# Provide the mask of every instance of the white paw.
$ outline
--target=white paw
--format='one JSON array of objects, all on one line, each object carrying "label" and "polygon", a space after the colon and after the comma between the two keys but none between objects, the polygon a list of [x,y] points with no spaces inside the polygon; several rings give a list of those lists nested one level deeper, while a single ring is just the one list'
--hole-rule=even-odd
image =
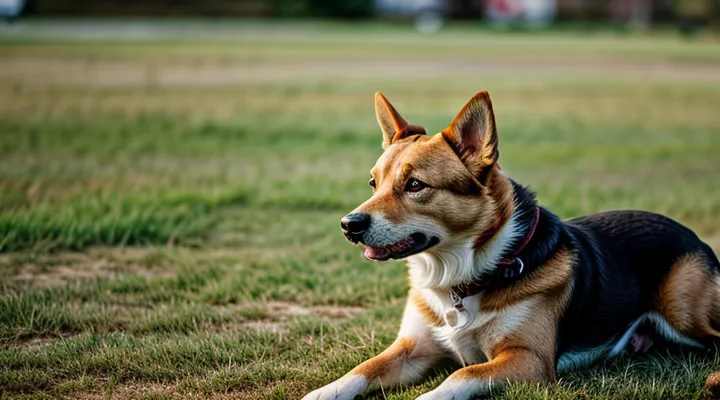
[{"label": "white paw", "polygon": [[435,389],[418,397],[416,400],[468,400],[478,396],[487,394],[490,386],[488,381],[475,379],[465,380],[456,380],[448,379]]},{"label": "white paw", "polygon": [[452,399],[452,397],[447,397],[441,393],[436,390],[432,390],[434,391],[428,392],[416,398],[418,399],[415,400],[433,400],[448,399]]},{"label": "white paw", "polygon": [[301,400],[352,400],[356,397],[364,392],[367,387],[367,381],[364,376],[359,375],[344,377],[310,393]]},{"label": "white paw", "polygon": [[441,390],[439,387],[438,389],[428,392],[418,397],[416,400],[465,400],[473,398],[464,393],[460,393],[450,390]]}]

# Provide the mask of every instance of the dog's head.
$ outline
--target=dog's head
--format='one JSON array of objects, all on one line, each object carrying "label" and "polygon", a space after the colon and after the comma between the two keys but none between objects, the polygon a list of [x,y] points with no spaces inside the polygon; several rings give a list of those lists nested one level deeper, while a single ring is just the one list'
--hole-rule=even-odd
[{"label": "dog's head", "polygon": [[382,146],[385,151],[372,169],[369,184],[374,191],[371,197],[342,219],[341,224],[345,236],[351,241],[365,247],[364,257],[373,260],[401,259],[423,252],[431,252],[470,241],[473,246],[479,247],[492,238],[510,217],[513,207],[511,182],[500,172],[497,133],[491,101],[488,92],[480,92],[469,101],[445,130],[433,136],[427,136],[424,128],[406,122],[382,94],[377,93],[375,99],[376,116],[383,134]]}]

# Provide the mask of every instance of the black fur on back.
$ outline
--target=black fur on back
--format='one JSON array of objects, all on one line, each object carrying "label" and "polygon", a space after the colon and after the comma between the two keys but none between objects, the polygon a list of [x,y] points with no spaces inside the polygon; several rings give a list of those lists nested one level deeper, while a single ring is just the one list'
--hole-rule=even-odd
[{"label": "black fur on back", "polygon": [[702,254],[706,259],[706,264],[713,274],[720,274],[720,264],[710,247],[701,241],[694,232],[668,217],[645,211],[611,211],[572,219],[563,223],[567,242],[575,249],[578,259],[575,268],[574,290],[562,323],[558,343],[558,355],[567,350],[586,349],[606,343],[624,332],[634,319],[651,309],[660,284],[672,265],[682,257],[689,254]]},{"label": "black fur on back", "polygon": [[[573,276],[574,284],[570,300],[560,323],[557,341],[556,358],[567,351],[581,351],[606,344],[622,335],[634,320],[651,309],[654,297],[660,284],[672,265],[682,257],[689,254],[700,254],[705,257],[708,268],[716,275],[720,275],[720,262],[710,247],[699,239],[690,229],[667,217],[646,211],[619,211],[605,212],[563,221],[550,211],[541,208],[540,217],[535,234],[522,254],[523,259],[530,269],[523,279],[532,279],[533,270],[548,260],[563,246],[571,250],[577,258]],[[516,208],[520,213],[520,226],[524,227],[531,223],[532,211],[537,207],[534,192],[514,182]]]}]

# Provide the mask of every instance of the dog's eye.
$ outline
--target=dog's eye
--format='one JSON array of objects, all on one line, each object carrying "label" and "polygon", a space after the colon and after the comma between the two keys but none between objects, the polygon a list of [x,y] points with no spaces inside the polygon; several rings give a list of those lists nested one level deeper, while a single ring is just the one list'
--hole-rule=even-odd
[{"label": "dog's eye", "polygon": [[371,178],[368,183],[370,187],[371,186],[374,190],[376,187],[376,182],[374,178]]},{"label": "dog's eye", "polygon": [[404,190],[407,192],[418,192],[426,188],[427,186],[426,184],[417,179],[413,178],[412,178],[410,179],[409,179],[405,186]]}]

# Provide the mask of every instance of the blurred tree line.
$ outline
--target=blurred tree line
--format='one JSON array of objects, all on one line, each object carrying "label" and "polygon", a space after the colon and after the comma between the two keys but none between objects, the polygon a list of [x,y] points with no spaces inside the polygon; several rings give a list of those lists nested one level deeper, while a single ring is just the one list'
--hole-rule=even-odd
[{"label": "blurred tree line", "polygon": [[308,16],[319,17],[342,18],[366,18],[374,16],[374,6],[372,0],[345,0],[339,1],[317,0],[267,0],[267,3],[271,4],[276,14],[287,16]]},{"label": "blurred tree line", "polygon": [[[109,15],[178,16],[308,17],[315,18],[332,18],[355,19],[376,17],[375,0],[93,0],[27,0],[25,12],[30,14]],[[557,17],[561,20],[580,20],[613,21],[635,15],[648,21],[705,20],[710,19],[717,20],[720,12],[720,0],[555,0],[557,7]],[[447,16],[457,19],[479,19],[483,17],[484,0],[444,0]],[[414,0],[402,0],[409,3]]]},{"label": "blurred tree line", "polygon": [[300,17],[337,18],[368,18],[374,16],[374,5],[372,0],[97,0],[93,1],[77,0],[28,0],[26,7],[26,13],[37,14],[73,14],[96,15],[103,14],[122,15],[189,16],[201,15],[210,16]]}]

